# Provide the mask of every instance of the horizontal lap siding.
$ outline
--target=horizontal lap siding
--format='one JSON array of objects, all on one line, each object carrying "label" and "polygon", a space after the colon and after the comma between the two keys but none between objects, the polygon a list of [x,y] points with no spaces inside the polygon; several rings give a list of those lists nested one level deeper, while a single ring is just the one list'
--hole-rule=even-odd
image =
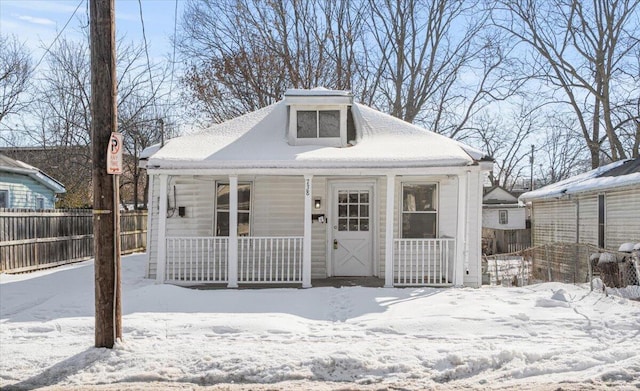
[{"label": "horizontal lap siding", "polygon": [[632,242],[636,243],[640,242],[640,185],[629,189],[610,191],[606,193],[605,202],[605,211],[606,215],[605,222],[605,247],[610,250],[617,250],[621,244],[628,242]]},{"label": "horizontal lap siding", "polygon": [[151,191],[148,207],[149,219],[148,228],[149,232],[148,237],[148,243],[147,252],[148,256],[147,277],[151,279],[155,279],[157,275],[157,262],[158,240],[158,226],[159,222],[158,215],[159,185],[159,180],[158,176],[153,176],[152,180]]},{"label": "horizontal lap siding", "polygon": [[44,201],[44,209],[51,209],[55,208],[55,195],[53,191],[39,182],[28,176],[2,172],[0,175],[0,190],[8,190],[8,208],[37,209],[37,200],[40,196]]},{"label": "horizontal lap siding", "polygon": [[576,239],[576,204],[571,200],[551,200],[547,201],[538,201],[533,203],[533,245],[535,246],[558,242],[575,243]]},{"label": "horizontal lap siding", "polygon": [[579,203],[579,243],[588,244],[596,246],[598,245],[598,198],[596,194],[580,196],[578,201]]},{"label": "horizontal lap siding", "polygon": [[303,236],[304,232],[303,222],[304,210],[304,178],[300,177],[259,177],[255,179],[252,214],[252,236]]},{"label": "horizontal lap siding", "polygon": [[[312,257],[311,274],[312,278],[327,278],[327,227],[330,221],[324,224],[312,221],[312,240],[311,259]],[[317,197],[321,198],[322,206],[318,211],[314,209],[312,213],[317,214],[324,214],[326,219],[328,216],[326,212],[328,204],[329,197],[327,193],[327,182],[326,178],[318,177],[314,177],[312,188],[312,209],[313,207],[313,200]]]}]

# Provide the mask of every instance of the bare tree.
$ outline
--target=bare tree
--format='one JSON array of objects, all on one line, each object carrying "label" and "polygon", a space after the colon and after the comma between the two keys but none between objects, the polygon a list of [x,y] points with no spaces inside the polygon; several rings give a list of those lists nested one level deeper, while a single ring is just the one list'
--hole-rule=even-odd
[{"label": "bare tree", "polygon": [[509,115],[485,113],[474,120],[474,133],[471,139],[491,156],[495,159],[494,171],[488,174],[491,184],[501,186],[508,190],[512,190],[515,184],[524,176],[529,173],[527,164],[529,156],[529,146],[532,142],[532,138],[540,127],[540,121],[537,115],[537,110],[531,110],[528,106],[529,101],[521,100],[513,109]]},{"label": "bare tree", "polygon": [[[91,122],[90,99],[90,61],[88,44],[84,41],[72,41],[63,36],[49,51],[46,58],[47,71],[41,73],[36,92],[38,97],[34,103],[35,123],[30,130],[30,144],[39,146],[42,150],[41,158],[57,162],[55,177],[65,184],[67,191],[61,203],[62,207],[77,207],[91,205],[90,185],[91,177],[91,137],[90,126]],[[146,63],[143,47],[119,41],[117,50],[119,131],[125,134],[125,141],[137,142],[143,147],[160,139],[156,126],[148,135],[149,139],[144,142],[140,141],[142,135],[133,124],[139,123],[141,117],[155,116],[156,112],[154,109],[166,72]],[[142,179],[137,173],[137,161],[130,166],[136,171],[122,181],[121,202],[137,199],[132,184],[133,179],[138,184]],[[132,152],[138,145],[125,145],[127,151]]]},{"label": "bare tree", "polygon": [[496,31],[486,29],[488,11],[476,3],[444,0],[399,0],[378,2],[370,1],[372,15],[369,26],[369,31],[377,50],[370,57],[369,65],[376,105],[392,115],[409,122],[417,122],[436,132],[461,139],[466,123],[492,102],[505,99],[515,93],[521,81],[511,77],[508,41]]},{"label": "bare tree", "polygon": [[266,2],[259,0],[188,1],[182,20],[182,35],[177,47],[189,67],[183,80],[189,95],[195,98],[198,108],[215,121],[221,121],[273,103],[282,97],[287,88],[312,88],[318,86],[351,89],[358,65],[356,47],[360,42],[363,3],[344,0],[323,1],[319,0],[302,1],[279,0]]},{"label": "bare tree", "polygon": [[590,169],[589,157],[583,146],[577,122],[574,118],[563,113],[550,113],[547,117],[543,125],[546,131],[541,146],[537,149],[536,157],[538,168],[537,182],[539,186],[542,186],[560,181]]},{"label": "bare tree", "polygon": [[11,115],[19,114],[30,103],[25,97],[33,71],[30,54],[26,47],[18,42],[17,37],[0,35],[0,126],[6,127],[6,118]]},{"label": "bare tree", "polygon": [[624,159],[630,152],[621,143],[614,111],[620,97],[616,95],[617,87],[629,83],[639,85],[640,75],[626,75],[622,72],[638,44],[639,25],[638,20],[639,0],[594,0],[587,2],[572,0],[499,0],[500,7],[493,15],[494,24],[508,32],[532,50],[532,55],[525,59],[531,66],[532,74],[551,88],[550,100],[560,91],[564,98],[556,100],[571,107],[578,123],[584,140],[590,152],[592,168],[600,165],[600,151],[606,152],[612,160]]}]

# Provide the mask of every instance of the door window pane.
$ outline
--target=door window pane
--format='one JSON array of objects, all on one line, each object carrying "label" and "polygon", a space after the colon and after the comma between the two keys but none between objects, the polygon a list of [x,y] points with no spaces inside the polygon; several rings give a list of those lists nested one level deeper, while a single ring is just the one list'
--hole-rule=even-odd
[{"label": "door window pane", "polygon": [[347,231],[347,219],[339,219],[338,228],[339,231]]},{"label": "door window pane", "polygon": [[347,205],[339,205],[338,216],[341,217],[347,217]]}]

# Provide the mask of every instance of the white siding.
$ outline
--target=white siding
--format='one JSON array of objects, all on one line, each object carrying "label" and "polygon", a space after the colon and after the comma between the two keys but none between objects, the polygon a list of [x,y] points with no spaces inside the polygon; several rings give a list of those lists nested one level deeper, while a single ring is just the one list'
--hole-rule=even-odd
[{"label": "white siding", "polygon": [[596,246],[598,245],[598,197],[595,193],[590,195],[586,195],[578,197],[579,212],[578,210],[579,218],[579,228],[578,239],[579,243],[588,244]]},{"label": "white siding", "polygon": [[[311,275],[312,279],[327,277],[327,223],[320,223],[316,221],[312,221],[312,245],[311,254],[312,264]],[[324,214],[327,219],[327,205],[329,198],[327,192],[327,182],[326,178],[320,177],[314,177],[312,181],[312,214]],[[321,197],[322,206],[320,210],[313,209],[313,202],[317,197]]]},{"label": "white siding", "polygon": [[159,205],[159,178],[156,174],[153,181],[153,187],[150,188],[149,203],[149,219],[148,230],[150,231],[149,236],[149,240],[147,250],[148,258],[147,273],[147,277],[151,279],[156,279],[157,267],[158,236],[158,227],[159,221],[158,217]]},{"label": "white siding", "polygon": [[[482,211],[482,193],[483,175],[479,172],[471,172],[469,178],[468,196],[467,201],[467,209],[469,213],[467,217],[468,231],[467,245],[468,255],[468,263],[464,272],[464,286],[470,286],[477,287],[481,286],[481,233]],[[460,237],[459,240],[465,240]]]},{"label": "white siding", "polygon": [[557,242],[576,243],[576,205],[573,200],[559,200],[537,201],[533,202],[533,207],[532,238],[534,246]]},{"label": "white siding", "polygon": [[640,243],[640,185],[632,188],[607,192],[605,199],[605,247],[610,250],[617,250],[622,243],[631,242]]},{"label": "white siding", "polygon": [[[526,215],[524,207],[513,208],[515,207],[502,208],[494,207],[490,208],[484,207],[482,213],[482,224],[483,228],[506,230],[525,229],[526,227]],[[499,215],[499,210],[506,210],[508,214],[507,224],[500,224]]]}]

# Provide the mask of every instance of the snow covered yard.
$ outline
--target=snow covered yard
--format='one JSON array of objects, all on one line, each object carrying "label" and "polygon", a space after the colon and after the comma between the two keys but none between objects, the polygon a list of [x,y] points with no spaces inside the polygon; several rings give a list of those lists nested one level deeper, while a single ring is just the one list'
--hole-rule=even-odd
[{"label": "snow covered yard", "polygon": [[589,291],[588,287],[549,283],[520,288],[486,287],[481,289],[381,288],[335,288],[235,290],[197,290],[157,284],[144,278],[145,254],[123,257],[123,315],[124,341],[112,350],[94,348],[93,261],[26,275],[0,275],[0,386],[4,389],[29,389],[48,386],[52,389],[325,389],[559,389],[640,388],[640,302]]}]

